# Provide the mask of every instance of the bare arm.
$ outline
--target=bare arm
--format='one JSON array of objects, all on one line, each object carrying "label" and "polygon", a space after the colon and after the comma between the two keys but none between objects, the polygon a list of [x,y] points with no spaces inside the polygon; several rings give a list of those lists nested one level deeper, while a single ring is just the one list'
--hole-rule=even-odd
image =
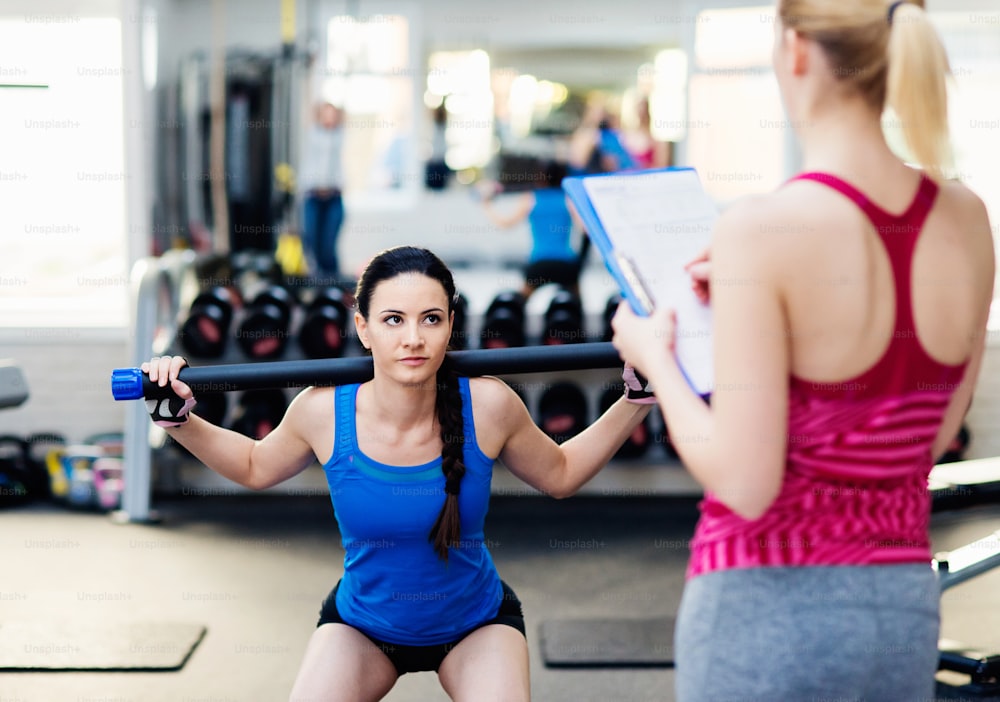
[{"label": "bare arm", "polygon": [[518,199],[514,209],[507,213],[499,213],[494,206],[492,198],[483,199],[483,208],[491,222],[497,226],[503,228],[510,228],[525,221],[534,205],[534,196],[530,193],[525,193]]},{"label": "bare arm", "polygon": [[995,255],[988,214],[983,202],[971,192],[961,188],[962,205],[967,208],[968,220],[961,228],[970,235],[972,246],[976,248],[974,260],[981,268],[976,277],[982,287],[980,297],[984,304],[980,307],[973,341],[975,345],[959,386],[953,394],[932,447],[932,456],[936,461],[945,453],[951,441],[955,438],[970,407],[980,373],[988,335],[987,326],[993,294],[993,284],[995,277]]},{"label": "bare arm", "polygon": [[517,477],[538,490],[557,499],[573,495],[605,466],[650,411],[650,405],[639,405],[619,400],[582,432],[561,444],[557,444],[536,425],[520,398],[500,380],[486,378],[478,385],[480,398],[476,404],[493,430],[488,433],[483,448],[497,450],[499,460]]},{"label": "bare arm", "polygon": [[[226,478],[251,489],[265,489],[291,478],[309,466],[315,459],[314,450],[302,431],[316,421],[316,411],[308,406],[314,404],[315,390],[305,390],[292,401],[279,425],[263,439],[255,440],[234,431],[214,425],[195,415],[190,415],[188,421],[179,427],[166,429],[168,434],[186,448],[209,468]],[[192,396],[191,388],[176,378],[185,361],[179,357],[164,357],[154,364],[144,363],[141,368],[149,374],[150,380],[164,387],[169,381],[174,392],[184,399]],[[328,417],[328,426],[333,427],[332,417]]]}]

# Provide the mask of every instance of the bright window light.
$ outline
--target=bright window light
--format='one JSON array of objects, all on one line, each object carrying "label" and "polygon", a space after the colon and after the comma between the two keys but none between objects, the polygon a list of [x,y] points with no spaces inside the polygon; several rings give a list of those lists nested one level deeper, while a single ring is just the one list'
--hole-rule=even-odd
[{"label": "bright window light", "polygon": [[446,131],[447,150],[444,159],[450,167],[457,171],[485,166],[492,156],[494,120],[494,101],[491,86],[490,57],[485,51],[479,49],[470,51],[446,51],[434,52],[429,56],[425,103],[430,104],[443,99],[448,116]]},{"label": "bright window light", "polygon": [[[656,56],[652,68],[651,90],[649,99],[650,113],[650,132],[656,140],[677,142],[683,139],[686,133],[688,62],[686,53],[680,49],[670,49],[659,52]],[[640,69],[641,77],[649,79],[649,71]]]},{"label": "bright window light", "polygon": [[712,9],[699,13],[695,27],[695,58],[699,68],[708,71],[715,69],[728,70],[756,66],[769,65],[774,33],[774,9],[771,5],[733,9]]},{"label": "bright window light", "polygon": [[0,59],[3,108],[0,112],[0,132],[5,136],[0,178],[4,214],[0,224],[0,327],[126,327],[129,315],[128,275],[126,258],[125,185],[130,175],[124,170],[122,31],[120,19],[76,17],[72,22],[31,23],[30,17],[0,19]]},{"label": "bright window light", "polygon": [[386,14],[374,14],[363,16],[338,15],[331,18],[327,28],[327,46],[326,69],[320,90],[322,99],[342,107],[345,113],[344,160],[345,193],[354,206],[366,207],[368,201],[362,194],[413,186],[412,179],[407,180],[401,155],[411,135],[414,89],[410,66],[409,24],[405,16]]}]

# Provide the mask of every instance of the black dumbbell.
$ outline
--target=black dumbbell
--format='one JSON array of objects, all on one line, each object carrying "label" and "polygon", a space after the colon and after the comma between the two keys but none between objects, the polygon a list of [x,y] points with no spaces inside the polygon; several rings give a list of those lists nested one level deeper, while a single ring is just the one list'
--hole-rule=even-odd
[{"label": "black dumbbell", "polygon": [[294,299],[287,289],[279,285],[268,285],[258,292],[247,307],[236,334],[237,340],[246,356],[255,360],[267,360],[282,357],[287,347],[292,310],[295,303]]},{"label": "black dumbbell", "polygon": [[453,320],[452,333],[450,339],[450,348],[454,350],[463,350],[467,348],[468,344],[467,319],[468,302],[466,297],[460,293],[457,293],[455,299],[453,307],[454,316]]},{"label": "black dumbbell", "polygon": [[25,454],[29,465],[31,486],[28,491],[40,499],[48,499],[52,497],[47,459],[50,451],[61,449],[67,445],[67,439],[63,434],[56,432],[46,432],[42,431],[31,434],[25,438],[26,448]]},{"label": "black dumbbell", "polygon": [[287,399],[282,389],[260,389],[245,391],[240,397],[235,418],[230,428],[237,432],[254,439],[262,439],[274,429],[282,419],[287,408]]},{"label": "black dumbbell", "polygon": [[[649,414],[643,420],[632,432],[614,456],[620,459],[634,459],[645,455],[651,442],[652,438],[649,419]],[[624,386],[620,383],[616,385],[612,384],[602,395],[600,401],[600,410],[602,414],[623,396]]]},{"label": "black dumbbell", "polygon": [[230,290],[224,287],[215,287],[198,295],[191,304],[187,317],[182,324],[179,333],[179,342],[186,353],[195,358],[217,358],[223,355],[227,343],[230,325],[236,304],[236,298]]},{"label": "black dumbbell", "polygon": [[613,339],[613,330],[611,326],[611,321],[615,314],[619,305],[624,298],[618,293],[613,293],[607,300],[603,314],[602,337],[602,341],[609,342]]},{"label": "black dumbbell", "polygon": [[212,424],[222,426],[225,420],[228,409],[228,395],[224,392],[205,392],[203,393],[198,393],[196,397],[197,404],[191,411]]},{"label": "black dumbbell", "polygon": [[18,436],[10,435],[0,436],[0,507],[15,506],[29,502],[34,496],[31,492],[31,483],[30,470],[26,454],[27,449],[24,439]]},{"label": "black dumbbell", "polygon": [[482,349],[520,347],[525,345],[525,298],[520,292],[508,290],[499,293],[494,297],[486,311],[480,335],[480,345]]},{"label": "black dumbbell", "polygon": [[558,444],[578,434],[588,425],[588,413],[586,396],[578,385],[570,382],[561,381],[554,384],[545,390],[539,399],[538,411],[539,427]]},{"label": "black dumbbell", "polygon": [[944,454],[938,459],[937,463],[949,463],[961,461],[965,458],[965,454],[971,442],[971,433],[967,425],[963,423],[955,436],[948,445]]},{"label": "black dumbbell", "polygon": [[557,345],[583,342],[585,338],[582,303],[579,297],[567,289],[559,289],[552,298],[544,316],[544,327],[541,340],[542,345]]},{"label": "black dumbbell", "polygon": [[298,333],[298,342],[305,355],[310,358],[335,358],[343,355],[347,337],[348,307],[344,298],[344,291],[335,287],[330,287],[319,290],[308,306]]}]

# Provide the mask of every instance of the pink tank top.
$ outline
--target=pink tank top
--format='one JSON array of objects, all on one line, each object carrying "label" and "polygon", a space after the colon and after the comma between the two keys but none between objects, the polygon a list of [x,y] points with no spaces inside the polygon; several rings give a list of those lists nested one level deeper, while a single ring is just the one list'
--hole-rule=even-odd
[{"label": "pink tank top", "polygon": [[938,186],[924,175],[912,204],[899,216],[884,211],[850,184],[825,173],[804,173],[791,180],[808,179],[830,187],[852,200],[867,216],[879,234],[891,260],[897,303],[895,327],[886,352],[872,367],[854,378],[834,383],[817,383],[792,376],[790,383],[786,466],[781,489],[773,504],[758,520],[748,521],[732,512],[709,492],[699,504],[701,514],[692,543],[687,578],[724,569],[775,566],[846,565],[928,562],[931,557],[928,533],[930,509],[928,476],[933,464],[931,448],[950,399],[964,373],[966,363],[945,366],[930,357],[917,339],[912,311],[910,270],[915,243],[936,197]]}]

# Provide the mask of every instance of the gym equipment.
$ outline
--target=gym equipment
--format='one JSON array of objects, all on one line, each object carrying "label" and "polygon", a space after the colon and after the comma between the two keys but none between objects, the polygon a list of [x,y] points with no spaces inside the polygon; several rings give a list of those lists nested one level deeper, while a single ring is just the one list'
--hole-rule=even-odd
[{"label": "gym equipment", "polygon": [[262,439],[276,427],[283,417],[287,407],[287,399],[281,389],[263,389],[249,390],[243,393],[239,400],[237,414],[231,426],[233,430],[254,439]]},{"label": "gym equipment", "polygon": [[0,359],[0,409],[18,407],[28,399],[29,394],[26,380],[20,368],[11,361]]},{"label": "gym equipment", "polygon": [[584,316],[582,304],[580,297],[565,289],[559,289],[552,298],[544,316],[544,328],[541,341],[542,345],[551,345],[577,343],[586,341],[586,336],[584,328]]},{"label": "gym equipment", "polygon": [[602,316],[603,322],[601,340],[605,342],[610,342],[613,337],[613,330],[611,326],[611,321],[615,314],[620,303],[624,299],[620,293],[613,293],[607,300]]},{"label": "gym equipment", "polygon": [[454,350],[464,350],[468,345],[467,317],[468,319],[468,301],[466,297],[459,292],[456,296],[453,308],[454,316],[453,321],[452,334],[450,340],[450,348]]},{"label": "gym equipment", "polygon": [[191,304],[187,318],[182,324],[178,334],[180,345],[191,356],[197,358],[218,358],[222,356],[227,344],[229,329],[237,302],[235,295],[226,287],[215,287],[210,290],[199,294]]},{"label": "gym equipment", "polygon": [[208,631],[203,625],[174,622],[157,622],[83,621],[69,617],[60,619],[20,621],[5,621],[0,630],[0,671],[143,671],[180,670]]},{"label": "gym equipment", "polygon": [[[936,465],[929,478],[929,488],[932,499],[932,512],[939,512],[995,502],[1000,494],[1000,482],[996,479],[1000,470],[1000,458],[986,458]],[[940,653],[939,670],[958,673],[969,676],[969,683],[956,687],[961,694],[982,697],[1000,698],[1000,654],[986,652],[978,648],[949,640],[942,640],[939,644]],[[959,548],[935,554],[933,564],[938,574],[942,592],[1000,566],[1000,530]],[[939,688],[955,688],[938,682]]]},{"label": "gym equipment", "polygon": [[30,501],[32,497],[30,489],[31,481],[24,440],[20,437],[12,435],[2,435],[0,439],[0,507],[8,507],[21,505]]},{"label": "gym equipment", "polygon": [[482,327],[480,331],[480,347],[484,349],[498,349],[524,346],[526,342],[525,323],[525,298],[521,293],[511,290],[506,290],[497,294],[490,303],[484,315]]},{"label": "gym equipment", "polygon": [[[69,445],[62,454],[60,460],[66,486],[66,491],[63,497],[68,505],[76,508],[85,509],[93,507],[97,501],[97,495],[94,479],[93,465],[96,460],[103,456],[103,451],[100,447],[85,444]],[[54,486],[53,492],[57,493]]]},{"label": "gym equipment", "polygon": [[278,358],[283,355],[287,346],[292,309],[295,303],[287,289],[278,285],[267,285],[253,296],[238,327],[236,334],[237,342],[247,357],[257,360],[268,360]]},{"label": "gym equipment", "polygon": [[971,433],[967,425],[963,423],[955,437],[947,448],[945,453],[938,461],[938,463],[951,463],[960,461],[965,458],[965,454],[971,442]]},{"label": "gym equipment", "polygon": [[674,618],[666,616],[637,619],[581,619],[547,620],[540,623],[539,632],[542,659],[547,667],[668,667],[673,665],[674,658],[673,645]]},{"label": "gym equipment", "polygon": [[221,426],[225,420],[228,412],[228,394],[221,392],[207,392],[201,393],[197,396],[197,404],[190,412],[196,414],[210,423]]},{"label": "gym equipment", "polygon": [[66,437],[58,432],[37,432],[26,437],[26,457],[28,461],[32,484],[29,488],[29,492],[40,499],[48,499],[52,497],[47,459],[49,452],[62,449],[67,443]]},{"label": "gym equipment", "polygon": [[[185,367],[179,372],[178,378],[189,385],[196,395],[201,391],[224,392],[266,388],[287,388],[344,384],[363,381],[372,378],[372,361],[370,357],[357,356],[343,358],[269,362],[261,364],[225,364],[201,367]],[[458,373],[469,376],[561,371],[619,367],[623,363],[611,343],[590,343],[581,345],[467,350],[448,352]],[[139,368],[119,368],[111,372],[111,388],[115,401],[164,398],[169,390],[149,383],[148,378]]]},{"label": "gym equipment", "polygon": [[308,358],[335,358],[343,355],[347,333],[348,319],[348,306],[344,299],[344,291],[335,287],[330,287],[319,291],[308,305],[305,316],[298,333],[298,341],[302,350]]},{"label": "gym equipment", "polygon": [[587,399],[581,388],[576,384],[563,381],[554,384],[543,392],[539,400],[537,417],[539,427],[557,443],[561,443],[578,434],[587,426],[588,420]]},{"label": "gym equipment", "polygon": [[102,456],[94,460],[92,467],[95,502],[94,506],[104,511],[111,511],[119,508],[124,487],[123,459],[119,456]]}]

